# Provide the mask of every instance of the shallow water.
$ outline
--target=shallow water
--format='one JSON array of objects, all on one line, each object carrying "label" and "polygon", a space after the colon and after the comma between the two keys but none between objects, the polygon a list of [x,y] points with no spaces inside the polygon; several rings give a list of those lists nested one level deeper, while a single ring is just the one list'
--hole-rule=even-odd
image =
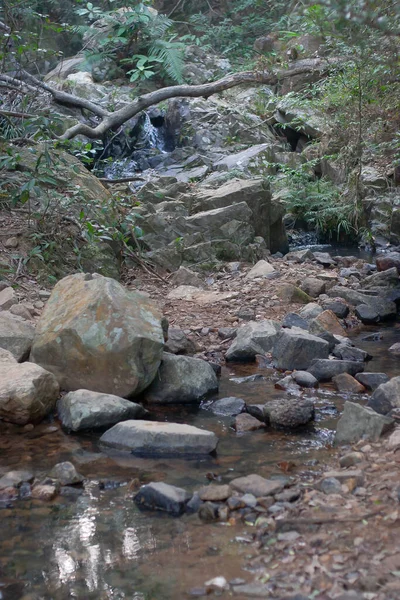
[{"label": "shallow water", "polygon": [[[28,466],[36,475],[43,475],[57,462],[70,459],[88,479],[82,494],[76,497],[61,497],[50,503],[26,500],[1,508],[0,553],[0,599],[46,600],[83,599],[177,600],[189,597],[187,591],[212,577],[223,574],[227,579],[241,577],[251,581],[251,575],[242,570],[250,548],[234,540],[242,529],[219,524],[202,524],[195,515],[175,518],[158,513],[140,511],[133,502],[132,479],[141,484],[154,480],[161,480],[195,490],[212,478],[224,483],[240,475],[256,472],[264,476],[282,476],[290,464],[305,479],[310,471],[317,470],[331,452],[332,430],[345,400],[327,384],[317,392],[303,392],[316,397],[317,415],[315,424],[294,434],[265,430],[238,435],[231,428],[231,419],[214,416],[206,407],[193,409],[181,406],[157,411],[156,419],[186,422],[215,431],[220,438],[217,456],[197,460],[140,458],[115,452],[101,453],[97,443],[98,435],[69,436],[48,424],[42,424],[29,433],[18,434],[18,427],[2,425],[0,432],[0,472]],[[286,395],[273,387],[277,375],[268,367],[238,365],[223,369],[219,397],[234,395],[244,398],[247,403],[262,403],[269,399]],[[400,324],[376,328],[363,328],[352,333],[356,344],[374,355],[365,370],[383,371],[392,376],[399,374],[399,358],[387,351],[389,346],[400,340]],[[370,331],[382,331],[383,341],[366,342],[361,339]],[[264,377],[254,381],[237,382],[234,378],[247,376],[255,373]],[[108,480],[120,486],[113,489],[99,489],[100,480]]]}]

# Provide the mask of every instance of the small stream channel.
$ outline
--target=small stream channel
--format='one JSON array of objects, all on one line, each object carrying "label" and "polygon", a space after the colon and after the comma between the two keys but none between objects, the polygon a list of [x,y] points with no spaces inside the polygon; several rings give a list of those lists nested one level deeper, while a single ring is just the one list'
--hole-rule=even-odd
[{"label": "small stream channel", "polygon": [[[21,434],[19,428],[4,424],[0,426],[0,473],[22,467],[43,475],[57,462],[70,459],[88,479],[81,495],[61,496],[49,504],[26,499],[0,509],[2,523],[0,537],[0,599],[5,600],[55,600],[78,599],[177,600],[188,598],[188,590],[217,575],[224,575],[228,580],[239,577],[251,581],[251,575],[242,569],[251,554],[251,547],[236,539],[243,529],[220,524],[203,524],[195,514],[176,518],[158,513],[140,511],[133,502],[132,479],[144,483],[160,479],[195,491],[212,477],[225,484],[235,477],[255,472],[267,477],[291,476],[284,473],[288,464],[293,463],[293,471],[306,480],[309,473],[317,471],[332,452],[331,444],[336,421],[345,399],[328,384],[318,390],[302,392],[314,396],[317,410],[316,423],[295,434],[283,433],[269,430],[237,434],[230,428],[231,418],[217,417],[203,407],[191,409],[180,406],[157,411],[156,419],[185,422],[216,431],[220,439],[217,456],[196,460],[139,458],[128,454],[101,453],[97,443],[98,435],[68,436],[50,423],[43,423],[30,432]],[[277,374],[266,366],[238,365],[223,369],[219,397],[234,395],[244,398],[247,403],[260,403],[286,394],[273,388]],[[387,351],[389,347],[400,340],[400,323],[388,326],[361,328],[350,333],[354,343],[374,356],[366,370],[386,373],[390,376],[399,375],[398,358]],[[369,331],[382,332],[383,340],[366,342],[362,339]],[[250,375],[262,375],[254,381],[240,380]]]}]

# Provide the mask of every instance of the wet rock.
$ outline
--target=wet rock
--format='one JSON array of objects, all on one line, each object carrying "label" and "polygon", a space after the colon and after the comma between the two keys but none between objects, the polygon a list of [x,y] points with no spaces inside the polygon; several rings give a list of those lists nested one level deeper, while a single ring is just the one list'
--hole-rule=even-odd
[{"label": "wet rock", "polygon": [[113,395],[94,392],[87,390],[78,390],[74,392],[70,392],[58,401],[57,406],[58,416],[64,428],[71,431],[75,431],[99,428],[113,425],[121,421],[143,417],[146,411],[140,405]]},{"label": "wet rock", "polygon": [[288,313],[282,322],[282,326],[288,328],[297,327],[305,330],[308,331],[308,322],[303,318],[295,313]]},{"label": "wet rock", "polygon": [[377,324],[380,320],[380,316],[378,310],[370,306],[363,304],[356,306],[355,312],[356,316],[360,319],[362,323],[367,324]]},{"label": "wet rock", "polygon": [[390,253],[379,255],[377,256],[375,261],[378,272],[382,272],[394,268],[398,269],[396,270],[400,273],[400,252],[390,252]]},{"label": "wet rock", "polygon": [[371,307],[380,318],[380,320],[389,320],[395,318],[397,309],[395,303],[384,297],[374,295],[370,295],[348,288],[339,286],[335,286],[327,291],[327,294],[331,297],[341,297],[353,306],[359,307],[361,305],[365,305]]},{"label": "wet rock", "polygon": [[299,315],[308,322],[312,319],[316,318],[319,314],[323,312],[323,310],[320,305],[313,302],[309,302],[308,304],[299,311]]},{"label": "wet rock", "polygon": [[31,360],[54,373],[62,387],[67,390],[86,389],[113,394],[123,397],[137,394],[147,387],[155,377],[160,363],[163,346],[163,334],[160,315],[149,299],[140,293],[127,290],[115,280],[98,275],[76,274],[62,279],[55,287],[38,324],[32,349]]},{"label": "wet rock", "polygon": [[370,360],[373,357],[365,351],[347,344],[337,344],[331,353],[340,360],[346,360],[351,361],[362,362]]},{"label": "wet rock", "polygon": [[269,496],[281,492],[284,486],[282,482],[275,480],[268,480],[256,474],[252,474],[247,476],[234,479],[230,483],[231,488],[245,494],[248,493],[253,494],[256,498]]},{"label": "wet rock", "polygon": [[328,301],[323,304],[325,310],[329,310],[335,314],[339,319],[343,319],[347,317],[349,313],[349,308],[344,302],[336,301]]},{"label": "wet rock", "polygon": [[181,266],[171,277],[170,281],[174,286],[186,285],[195,287],[200,288],[204,288],[205,286],[204,282],[200,278],[198,274],[188,268]]},{"label": "wet rock", "polygon": [[188,355],[195,354],[196,350],[196,346],[193,341],[190,340],[181,329],[173,328],[169,328],[167,341],[165,347],[166,352],[174,354],[179,354]]},{"label": "wet rock", "polygon": [[238,433],[245,432],[254,431],[259,429],[265,427],[265,423],[259,420],[251,415],[247,413],[243,413],[236,416],[234,426]]},{"label": "wet rock", "polygon": [[28,357],[35,331],[33,325],[20,317],[12,315],[9,311],[0,312],[0,347],[12,353],[15,359],[20,362]]},{"label": "wet rock", "polygon": [[330,381],[333,377],[342,373],[348,373],[353,376],[360,372],[364,371],[364,364],[356,361],[321,359],[315,359],[307,370],[319,381]]},{"label": "wet rock", "polygon": [[34,480],[34,476],[31,472],[23,470],[12,471],[8,472],[0,478],[0,490],[2,490],[11,487],[19,488],[24,482],[30,483]]},{"label": "wet rock", "polygon": [[254,266],[246,275],[246,279],[250,279],[261,278],[267,277],[275,272],[274,267],[270,263],[265,260],[259,260]]},{"label": "wet rock", "polygon": [[0,364],[3,363],[17,363],[17,361],[11,352],[2,348],[0,348]]},{"label": "wet rock", "polygon": [[61,463],[56,464],[49,473],[49,477],[58,480],[62,486],[81,484],[84,480],[84,477],[76,471],[75,466],[70,462],[66,461]]},{"label": "wet rock", "polygon": [[213,402],[209,408],[214,414],[225,416],[235,416],[243,412],[246,408],[246,404],[244,400],[240,398],[234,397],[226,397]]},{"label": "wet rock", "polygon": [[372,333],[362,337],[362,340],[365,341],[379,341],[383,339],[383,336],[381,332],[375,332],[377,333]]},{"label": "wet rock", "polygon": [[277,369],[292,370],[296,369],[300,370],[307,369],[315,357],[328,357],[329,353],[329,346],[327,342],[302,330],[289,329],[281,331],[274,345],[272,352],[273,361]]},{"label": "wet rock", "polygon": [[214,503],[210,502],[206,502],[200,506],[198,513],[200,519],[205,522],[212,522],[218,520],[219,516],[218,514],[219,508],[219,504]]},{"label": "wet rock", "polygon": [[318,380],[310,373],[306,371],[296,371],[292,373],[292,377],[297,384],[302,387],[309,388],[314,388],[318,387]]},{"label": "wet rock", "polygon": [[395,354],[400,354],[400,343],[394,343],[389,349],[389,351]]},{"label": "wet rock", "polygon": [[276,293],[280,299],[283,303],[304,304],[310,303],[312,299],[309,295],[304,292],[299,288],[289,283],[283,283],[277,288]]},{"label": "wet rock", "polygon": [[394,266],[393,268],[386,270],[382,272],[374,273],[364,279],[363,284],[364,289],[387,288],[392,288],[397,286],[400,284],[398,271]]},{"label": "wet rock", "polygon": [[217,436],[212,432],[184,424],[146,421],[126,421],[119,423],[104,433],[99,441],[105,446],[121,450],[127,450],[140,455],[159,455],[163,456],[196,455],[209,454],[216,449],[218,442]]},{"label": "wet rock", "polygon": [[291,375],[289,375],[281,379],[275,383],[275,388],[283,391],[298,390],[300,389],[300,387],[294,380]]},{"label": "wet rock", "polygon": [[237,335],[227,352],[224,358],[228,361],[253,361],[257,354],[264,354],[272,349],[281,328],[280,324],[271,320],[263,320],[265,321],[251,322],[237,330]]},{"label": "wet rock", "polygon": [[247,412],[259,420],[264,420],[264,414],[263,410],[264,406],[263,404],[247,404],[246,409],[247,407]]},{"label": "wet rock", "polygon": [[202,487],[198,492],[199,497],[202,501],[221,502],[226,500],[231,497],[232,493],[232,488],[228,485],[222,485],[210,484],[210,485]]},{"label": "wet rock", "polygon": [[214,591],[221,592],[227,590],[229,590],[230,587],[227,581],[224,577],[220,576],[219,576],[210,580],[205,583],[207,594]]},{"label": "wet rock", "polygon": [[315,411],[313,402],[311,400],[302,398],[297,398],[293,399],[282,399],[270,401],[265,404],[263,410],[265,421],[275,428],[296,428],[304,425],[313,420]]},{"label": "wet rock", "polygon": [[394,377],[387,382],[379,385],[372,395],[368,402],[367,406],[371,408],[379,414],[385,415],[395,408],[400,408],[400,377]]},{"label": "wet rock", "polygon": [[150,387],[145,391],[145,401],[151,404],[167,404],[198,403],[210,394],[218,391],[219,383],[213,368],[205,361],[200,359],[164,353],[162,359],[161,365],[157,375]]},{"label": "wet rock", "polygon": [[22,425],[32,422],[34,423],[39,421],[54,409],[59,393],[59,386],[53,374],[46,371],[39,366],[31,363],[0,363],[0,416],[3,420]]},{"label": "wet rock", "polygon": [[316,298],[325,292],[325,282],[317,278],[313,277],[306,277],[301,285],[301,289],[311,297]]},{"label": "wet rock", "polygon": [[34,499],[44,501],[51,501],[57,496],[58,492],[57,486],[49,484],[45,484],[41,485],[36,485],[32,488],[31,493],[31,498]]},{"label": "wet rock", "polygon": [[359,382],[369,390],[375,391],[381,384],[389,381],[389,377],[384,373],[358,373],[355,377]]},{"label": "wet rock", "polygon": [[175,515],[180,515],[185,511],[186,505],[193,495],[181,488],[161,482],[152,482],[141,487],[134,499],[135,503],[142,507],[144,507],[155,510],[165,511]]},{"label": "wet rock", "polygon": [[192,497],[186,505],[186,511],[189,512],[195,513],[199,511],[199,510],[202,505],[202,501],[199,496],[197,492],[195,492]]},{"label": "wet rock", "polygon": [[310,261],[314,259],[314,256],[312,252],[308,249],[303,249],[305,250],[300,250],[291,252],[287,254],[284,258],[288,261],[299,263],[303,263],[307,261],[307,260]]},{"label": "wet rock", "polygon": [[328,332],[334,335],[339,335],[343,336],[346,335],[345,330],[340,322],[336,316],[332,311],[325,310],[316,317],[309,321],[309,331],[313,334],[318,335],[327,331]]},{"label": "wet rock", "polygon": [[320,482],[318,486],[321,491],[327,495],[334,494],[340,494],[342,493],[342,489],[341,484],[338,479],[337,479],[333,477],[329,477],[325,478]]},{"label": "wet rock", "polygon": [[0,311],[7,311],[14,305],[18,303],[18,300],[15,292],[12,287],[7,287],[0,291]]},{"label": "wet rock", "polygon": [[219,337],[224,340],[227,339],[232,339],[236,337],[237,333],[237,328],[223,327],[225,328],[219,328],[218,333],[218,337]]},{"label": "wet rock", "polygon": [[364,393],[366,390],[364,386],[348,373],[342,373],[334,376],[332,380],[337,390],[342,393]]},{"label": "wet rock", "polygon": [[331,352],[338,343],[338,340],[336,336],[327,331],[322,332],[316,336],[327,342],[329,346],[329,352]]},{"label": "wet rock", "polygon": [[362,439],[369,441],[378,441],[381,435],[393,427],[394,423],[393,419],[380,415],[372,409],[352,402],[346,401],[342,415],[338,422],[335,437],[335,445],[355,443]]},{"label": "wet rock", "polygon": [[329,253],[325,252],[312,252],[313,256],[317,263],[323,265],[324,267],[328,267],[333,266],[336,264],[334,260],[330,255]]},{"label": "wet rock", "polygon": [[298,487],[291,487],[291,488],[284,490],[280,493],[275,495],[275,500],[278,502],[291,502],[291,503],[296,501],[300,498],[301,494],[301,489]]},{"label": "wet rock", "polygon": [[361,452],[351,452],[341,457],[339,463],[341,468],[346,468],[351,467],[359,463],[364,461],[365,458],[363,453]]}]

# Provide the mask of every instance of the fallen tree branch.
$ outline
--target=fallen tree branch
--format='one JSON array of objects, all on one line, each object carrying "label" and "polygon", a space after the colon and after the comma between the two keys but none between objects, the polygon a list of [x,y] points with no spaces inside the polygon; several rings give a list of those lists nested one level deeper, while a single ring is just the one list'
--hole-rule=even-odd
[{"label": "fallen tree branch", "polygon": [[118,179],[98,178],[97,178],[100,182],[108,184],[113,184],[124,183],[132,181],[145,181],[144,177],[140,177],[136,176],[137,177],[127,177]]},{"label": "fallen tree branch", "polygon": [[[156,277],[169,286],[169,282],[155,271],[156,270],[151,269],[145,264],[144,260],[139,257],[129,246],[125,241],[123,241],[123,245],[125,249],[131,258],[136,262],[149,274]],[[134,238],[136,242],[136,238],[134,237]]]},{"label": "fallen tree branch", "polygon": [[0,115],[4,116],[20,118],[35,118],[38,116],[37,115],[29,113],[24,113],[12,111],[4,110],[0,110]]}]

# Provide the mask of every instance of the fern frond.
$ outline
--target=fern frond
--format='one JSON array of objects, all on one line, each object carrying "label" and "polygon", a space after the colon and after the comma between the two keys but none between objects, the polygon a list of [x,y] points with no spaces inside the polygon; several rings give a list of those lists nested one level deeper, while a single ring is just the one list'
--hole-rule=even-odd
[{"label": "fern frond", "polygon": [[149,57],[153,57],[158,59],[162,62],[162,67],[172,80],[178,83],[184,83],[183,74],[184,56],[183,52],[184,44],[177,42],[160,39],[153,42],[150,48]]}]

